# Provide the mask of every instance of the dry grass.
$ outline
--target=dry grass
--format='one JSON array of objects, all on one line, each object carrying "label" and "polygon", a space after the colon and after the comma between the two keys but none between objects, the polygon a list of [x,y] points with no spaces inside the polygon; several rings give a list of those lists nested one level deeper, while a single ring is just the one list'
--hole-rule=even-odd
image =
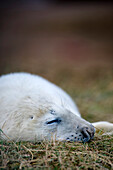
[{"label": "dry grass", "polygon": [[0,144],[1,152],[0,159],[1,169],[35,169],[33,168],[40,169],[112,169],[113,167],[113,159],[112,155],[113,147],[113,138],[108,136],[104,137],[101,137],[97,135],[94,140],[85,144],[72,142],[44,142],[38,143],[20,142],[15,144],[11,142],[5,142],[1,141]]}]

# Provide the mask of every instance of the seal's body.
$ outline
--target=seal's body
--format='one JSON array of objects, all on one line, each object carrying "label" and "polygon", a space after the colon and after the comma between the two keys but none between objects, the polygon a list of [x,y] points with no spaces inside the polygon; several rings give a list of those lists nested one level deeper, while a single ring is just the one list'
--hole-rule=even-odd
[{"label": "seal's body", "polygon": [[81,117],[76,105],[74,103],[70,96],[60,88],[41,77],[27,73],[14,73],[2,76],[1,75],[0,82],[0,128],[5,133],[2,133],[2,138],[6,140],[10,140],[9,139],[17,141],[21,140],[22,141],[34,141],[48,139],[49,141],[52,137],[57,140],[80,141],[86,142],[93,138],[95,132],[94,128],[90,123],[83,119]]}]

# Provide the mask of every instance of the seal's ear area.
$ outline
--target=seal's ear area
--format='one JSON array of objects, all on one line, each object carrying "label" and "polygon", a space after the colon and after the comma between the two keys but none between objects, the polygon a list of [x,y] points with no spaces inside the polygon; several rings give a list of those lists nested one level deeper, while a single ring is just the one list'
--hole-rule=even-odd
[{"label": "seal's ear area", "polygon": [[96,122],[91,124],[95,127],[97,133],[100,131],[102,131],[102,135],[113,135],[113,123],[111,123],[104,121],[99,121],[101,122]]}]

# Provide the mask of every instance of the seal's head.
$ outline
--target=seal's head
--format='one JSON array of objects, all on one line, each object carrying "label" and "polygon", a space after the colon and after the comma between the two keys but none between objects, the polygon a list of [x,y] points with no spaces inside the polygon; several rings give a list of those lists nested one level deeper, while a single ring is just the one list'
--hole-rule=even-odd
[{"label": "seal's head", "polygon": [[12,121],[6,121],[3,126],[3,129],[6,134],[13,140],[18,141],[37,141],[46,139],[49,140],[53,139],[61,141],[72,141],[87,142],[93,138],[95,130],[91,123],[87,122],[86,120],[82,119],[80,115],[77,115],[68,110],[62,106],[52,105],[53,104],[41,105],[37,107],[36,106],[36,102],[32,102],[27,100],[27,102],[23,101],[21,103],[23,104],[18,105],[17,110],[16,109],[9,119]]},{"label": "seal's head", "polygon": [[87,142],[93,138],[94,136],[95,130],[92,124],[83,119],[79,116],[74,114],[68,110],[65,109],[60,107],[57,107],[48,111],[42,118],[41,116],[41,121],[39,122],[43,122],[39,125],[42,126],[43,132],[43,136],[50,140],[51,136],[57,140],[66,141],[72,141]]},{"label": "seal's head", "polygon": [[[95,130],[93,126],[90,123],[83,119],[79,116],[74,114],[68,110],[62,107],[56,106],[55,105],[45,109],[36,110],[35,107],[31,109],[28,109],[26,113],[27,114],[21,114],[25,116],[21,119],[21,126],[19,131],[18,138],[20,140],[25,140],[34,141],[48,139],[46,140],[51,140],[51,138],[56,140],[65,141],[72,141],[87,142],[93,138]],[[40,111],[40,115],[39,113]]]}]

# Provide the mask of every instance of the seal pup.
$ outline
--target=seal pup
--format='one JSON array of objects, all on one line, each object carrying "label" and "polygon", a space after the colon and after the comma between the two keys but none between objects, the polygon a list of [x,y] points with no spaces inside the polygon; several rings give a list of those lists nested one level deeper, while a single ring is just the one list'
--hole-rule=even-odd
[{"label": "seal pup", "polygon": [[95,130],[94,126],[96,127],[96,123],[92,124],[82,118],[80,114],[76,105],[69,95],[59,87],[52,83],[39,76],[27,73],[12,73],[10,74],[4,75],[0,77],[0,129],[5,133],[1,133],[1,137],[6,140],[10,140],[8,138],[15,141],[38,141],[46,139],[49,140],[52,138],[56,140],[63,141],[72,141],[87,142],[94,137]]}]

